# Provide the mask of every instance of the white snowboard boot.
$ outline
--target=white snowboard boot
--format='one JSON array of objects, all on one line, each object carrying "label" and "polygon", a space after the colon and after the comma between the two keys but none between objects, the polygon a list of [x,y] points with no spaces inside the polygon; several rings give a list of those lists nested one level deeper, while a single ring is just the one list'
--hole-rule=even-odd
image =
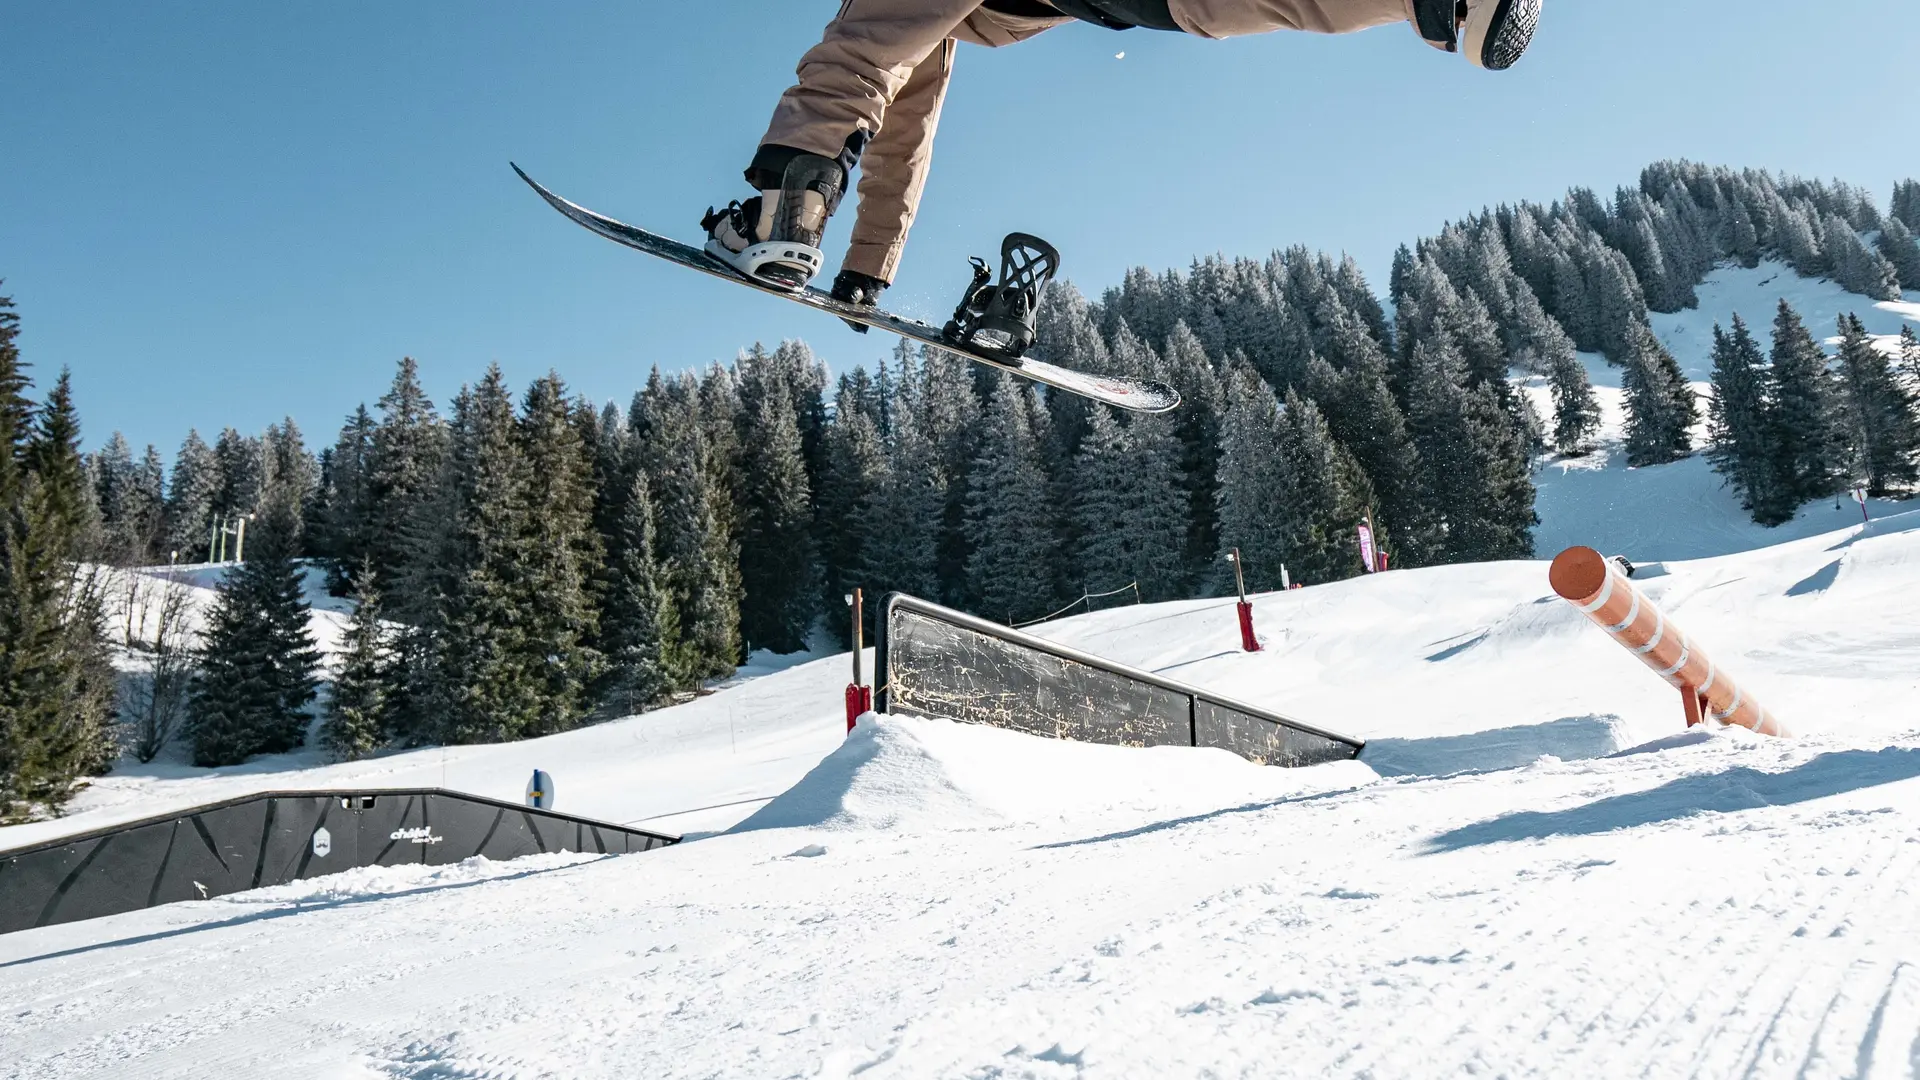
[{"label": "white snowboard boot", "polygon": [[782,289],[800,290],[819,273],[825,261],[820,246],[826,223],[837,207],[845,184],[845,172],[837,161],[816,155],[800,154],[787,163],[781,189],[767,190],[743,203],[731,202],[723,209],[709,209],[701,224],[708,234],[705,250],[751,279]]}]

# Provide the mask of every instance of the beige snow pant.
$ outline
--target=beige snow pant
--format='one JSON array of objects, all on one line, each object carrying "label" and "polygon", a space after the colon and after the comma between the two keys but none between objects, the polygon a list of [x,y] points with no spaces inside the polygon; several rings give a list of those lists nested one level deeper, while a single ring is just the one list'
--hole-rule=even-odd
[{"label": "beige snow pant", "polygon": [[[981,0],[845,0],[820,42],[803,56],[797,68],[798,82],[781,97],[761,145],[792,148],[844,161],[863,160],[856,218],[844,267],[891,283],[929,173],[933,139],[952,69],[957,40],[993,47],[1015,43],[1073,19],[1010,15],[981,7]],[[1411,0],[1169,0],[1169,13],[1188,33],[1216,38],[1287,29],[1339,34],[1411,18]]]}]

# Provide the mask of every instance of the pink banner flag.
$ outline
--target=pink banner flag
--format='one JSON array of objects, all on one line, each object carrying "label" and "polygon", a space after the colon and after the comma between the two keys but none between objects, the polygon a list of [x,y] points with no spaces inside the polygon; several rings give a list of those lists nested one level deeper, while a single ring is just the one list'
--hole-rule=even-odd
[{"label": "pink banner flag", "polygon": [[1364,567],[1367,572],[1375,572],[1379,566],[1375,555],[1373,535],[1371,530],[1367,525],[1363,524],[1357,527],[1360,552]]}]

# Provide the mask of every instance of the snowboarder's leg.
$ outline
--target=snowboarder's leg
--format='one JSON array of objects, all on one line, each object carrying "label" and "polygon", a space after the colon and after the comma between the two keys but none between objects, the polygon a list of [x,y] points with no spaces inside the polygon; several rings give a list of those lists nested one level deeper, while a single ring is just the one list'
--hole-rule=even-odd
[{"label": "snowboarder's leg", "polygon": [[922,60],[887,110],[884,125],[867,147],[858,188],[858,210],[843,268],[849,272],[883,287],[892,281],[930,171],[934,139],[958,44],[949,38]]}]

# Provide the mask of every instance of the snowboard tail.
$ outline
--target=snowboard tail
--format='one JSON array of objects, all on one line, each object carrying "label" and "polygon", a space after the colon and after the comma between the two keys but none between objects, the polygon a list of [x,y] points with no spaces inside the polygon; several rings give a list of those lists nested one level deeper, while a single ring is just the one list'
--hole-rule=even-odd
[{"label": "snowboard tail", "polygon": [[1162,382],[1097,375],[1055,365],[1031,356],[1013,359],[957,342],[932,325],[875,308],[846,303],[815,287],[787,290],[747,277],[698,248],[601,215],[550,192],[514,164],[514,172],[552,207],[581,226],[619,244],[713,276],[859,324],[891,332],[1050,387],[1132,411],[1147,413],[1165,412],[1179,405],[1179,393]]}]

